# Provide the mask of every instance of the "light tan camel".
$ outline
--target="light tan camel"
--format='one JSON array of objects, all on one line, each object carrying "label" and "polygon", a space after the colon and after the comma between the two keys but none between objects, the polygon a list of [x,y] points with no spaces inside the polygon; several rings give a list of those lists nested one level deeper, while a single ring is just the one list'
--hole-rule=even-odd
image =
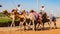
[{"label": "light tan camel", "polygon": [[16,18],[15,12],[17,12],[13,9],[11,13],[7,13],[9,12],[7,10],[3,11],[3,15],[4,14],[10,18],[12,19],[11,27],[14,26],[15,26],[15,22],[14,22],[17,17]]}]

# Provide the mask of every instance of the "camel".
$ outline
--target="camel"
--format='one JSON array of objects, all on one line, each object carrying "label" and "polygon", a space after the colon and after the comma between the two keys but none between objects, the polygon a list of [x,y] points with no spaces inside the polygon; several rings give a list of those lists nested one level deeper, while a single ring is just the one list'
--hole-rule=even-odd
[{"label": "camel", "polygon": [[11,28],[13,26],[14,28],[15,24],[14,22],[17,17],[16,16],[13,11],[14,11],[16,10],[12,10],[12,13],[8,13],[8,11],[6,10],[2,12],[4,13],[2,14],[4,14],[10,18],[12,19]]},{"label": "camel", "polygon": [[[34,15],[34,10],[30,10],[29,19],[30,19],[30,23],[29,24],[31,28],[33,28],[33,30],[36,30],[36,28],[38,28],[40,26],[40,24],[42,24],[42,22],[40,18],[41,18],[41,16],[38,17],[38,14],[36,14]],[[31,24],[32,21],[32,27],[31,26],[30,24]],[[36,15],[37,15],[37,16]],[[36,18],[37,17],[37,18]]]},{"label": "camel", "polygon": [[55,18],[52,20],[51,21],[50,17],[47,17],[46,11],[43,15],[42,13],[42,20],[43,26],[44,28],[44,24],[47,23],[49,23],[47,24],[51,27],[49,28],[53,28],[51,26],[52,21],[53,22],[54,24],[55,29],[57,27],[56,24],[56,19]]},{"label": "camel", "polygon": [[50,18],[51,24],[53,21],[54,25],[54,28],[57,28],[56,22],[56,18],[53,16],[54,17]]},{"label": "camel", "polygon": [[23,29],[27,28],[25,26],[26,18],[25,14],[26,16],[25,10],[22,10],[21,14],[17,14],[18,18],[19,16],[20,22],[19,24],[20,28],[23,27],[22,29],[25,28]]},{"label": "camel", "polygon": [[[37,28],[40,26],[40,24],[43,25],[44,28],[44,23],[48,23],[49,26],[50,26],[50,23],[51,22],[50,19],[48,19],[46,18],[46,13],[44,15],[42,15],[42,17],[40,16],[40,17],[38,17],[38,19],[35,18],[35,16],[33,15],[33,10],[30,11],[29,15],[26,14],[25,10],[22,10],[21,14],[18,13],[14,8],[11,13],[8,13],[8,11],[7,10],[3,11],[3,14],[4,14],[12,19],[11,27],[12,27],[12,25],[15,26],[15,23],[14,22],[16,19],[20,19],[19,28],[21,28],[24,27],[24,30],[26,27],[25,26],[31,27],[34,30],[36,29],[36,26]],[[30,20],[29,24],[27,24],[28,23],[27,20]],[[31,24],[31,21],[33,25],[32,26],[30,24]],[[57,22],[55,20],[53,22]],[[25,25],[23,25],[24,23]],[[36,25],[37,23],[38,25]],[[40,22],[38,23],[38,22]],[[42,18],[42,19],[41,18]],[[47,19],[47,20],[46,20]]]},{"label": "camel", "polygon": [[[24,23],[26,19],[25,20],[24,9],[20,15],[14,8],[11,13],[7,13],[9,12],[7,10],[3,11],[3,15],[4,14],[12,19],[11,28],[13,24],[14,27],[15,25],[14,21],[17,19],[20,19],[20,23],[19,26],[20,26]],[[23,22],[22,23],[22,21],[23,21]]]},{"label": "camel", "polygon": [[32,11],[33,10],[31,10],[29,15],[30,23],[32,22],[33,26],[32,25],[33,31],[35,27],[34,26],[34,19],[35,19],[33,14]]}]

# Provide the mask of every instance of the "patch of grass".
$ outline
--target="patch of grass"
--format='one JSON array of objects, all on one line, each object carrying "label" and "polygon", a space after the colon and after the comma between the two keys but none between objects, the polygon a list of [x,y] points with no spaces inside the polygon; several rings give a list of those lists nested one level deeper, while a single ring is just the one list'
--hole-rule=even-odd
[{"label": "patch of grass", "polygon": [[[8,17],[0,17],[0,23],[8,23],[12,21],[13,20]],[[14,21],[17,22],[20,20],[18,19],[16,20]]]},{"label": "patch of grass", "polygon": [[11,21],[11,19],[7,17],[0,17],[0,23],[9,23],[7,22]]}]

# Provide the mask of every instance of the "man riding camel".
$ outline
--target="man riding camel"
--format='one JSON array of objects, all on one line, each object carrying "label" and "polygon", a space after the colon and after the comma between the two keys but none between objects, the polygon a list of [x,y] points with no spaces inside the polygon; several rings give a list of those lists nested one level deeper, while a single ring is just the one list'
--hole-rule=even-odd
[{"label": "man riding camel", "polygon": [[17,7],[18,8],[16,8],[18,13],[21,14],[21,7],[19,3]]}]

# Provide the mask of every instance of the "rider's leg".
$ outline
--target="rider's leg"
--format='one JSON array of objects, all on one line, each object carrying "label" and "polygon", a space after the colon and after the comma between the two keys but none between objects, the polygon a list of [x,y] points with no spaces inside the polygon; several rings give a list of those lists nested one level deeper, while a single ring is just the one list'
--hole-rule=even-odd
[{"label": "rider's leg", "polygon": [[44,27],[44,22],[43,24],[43,29]]}]

